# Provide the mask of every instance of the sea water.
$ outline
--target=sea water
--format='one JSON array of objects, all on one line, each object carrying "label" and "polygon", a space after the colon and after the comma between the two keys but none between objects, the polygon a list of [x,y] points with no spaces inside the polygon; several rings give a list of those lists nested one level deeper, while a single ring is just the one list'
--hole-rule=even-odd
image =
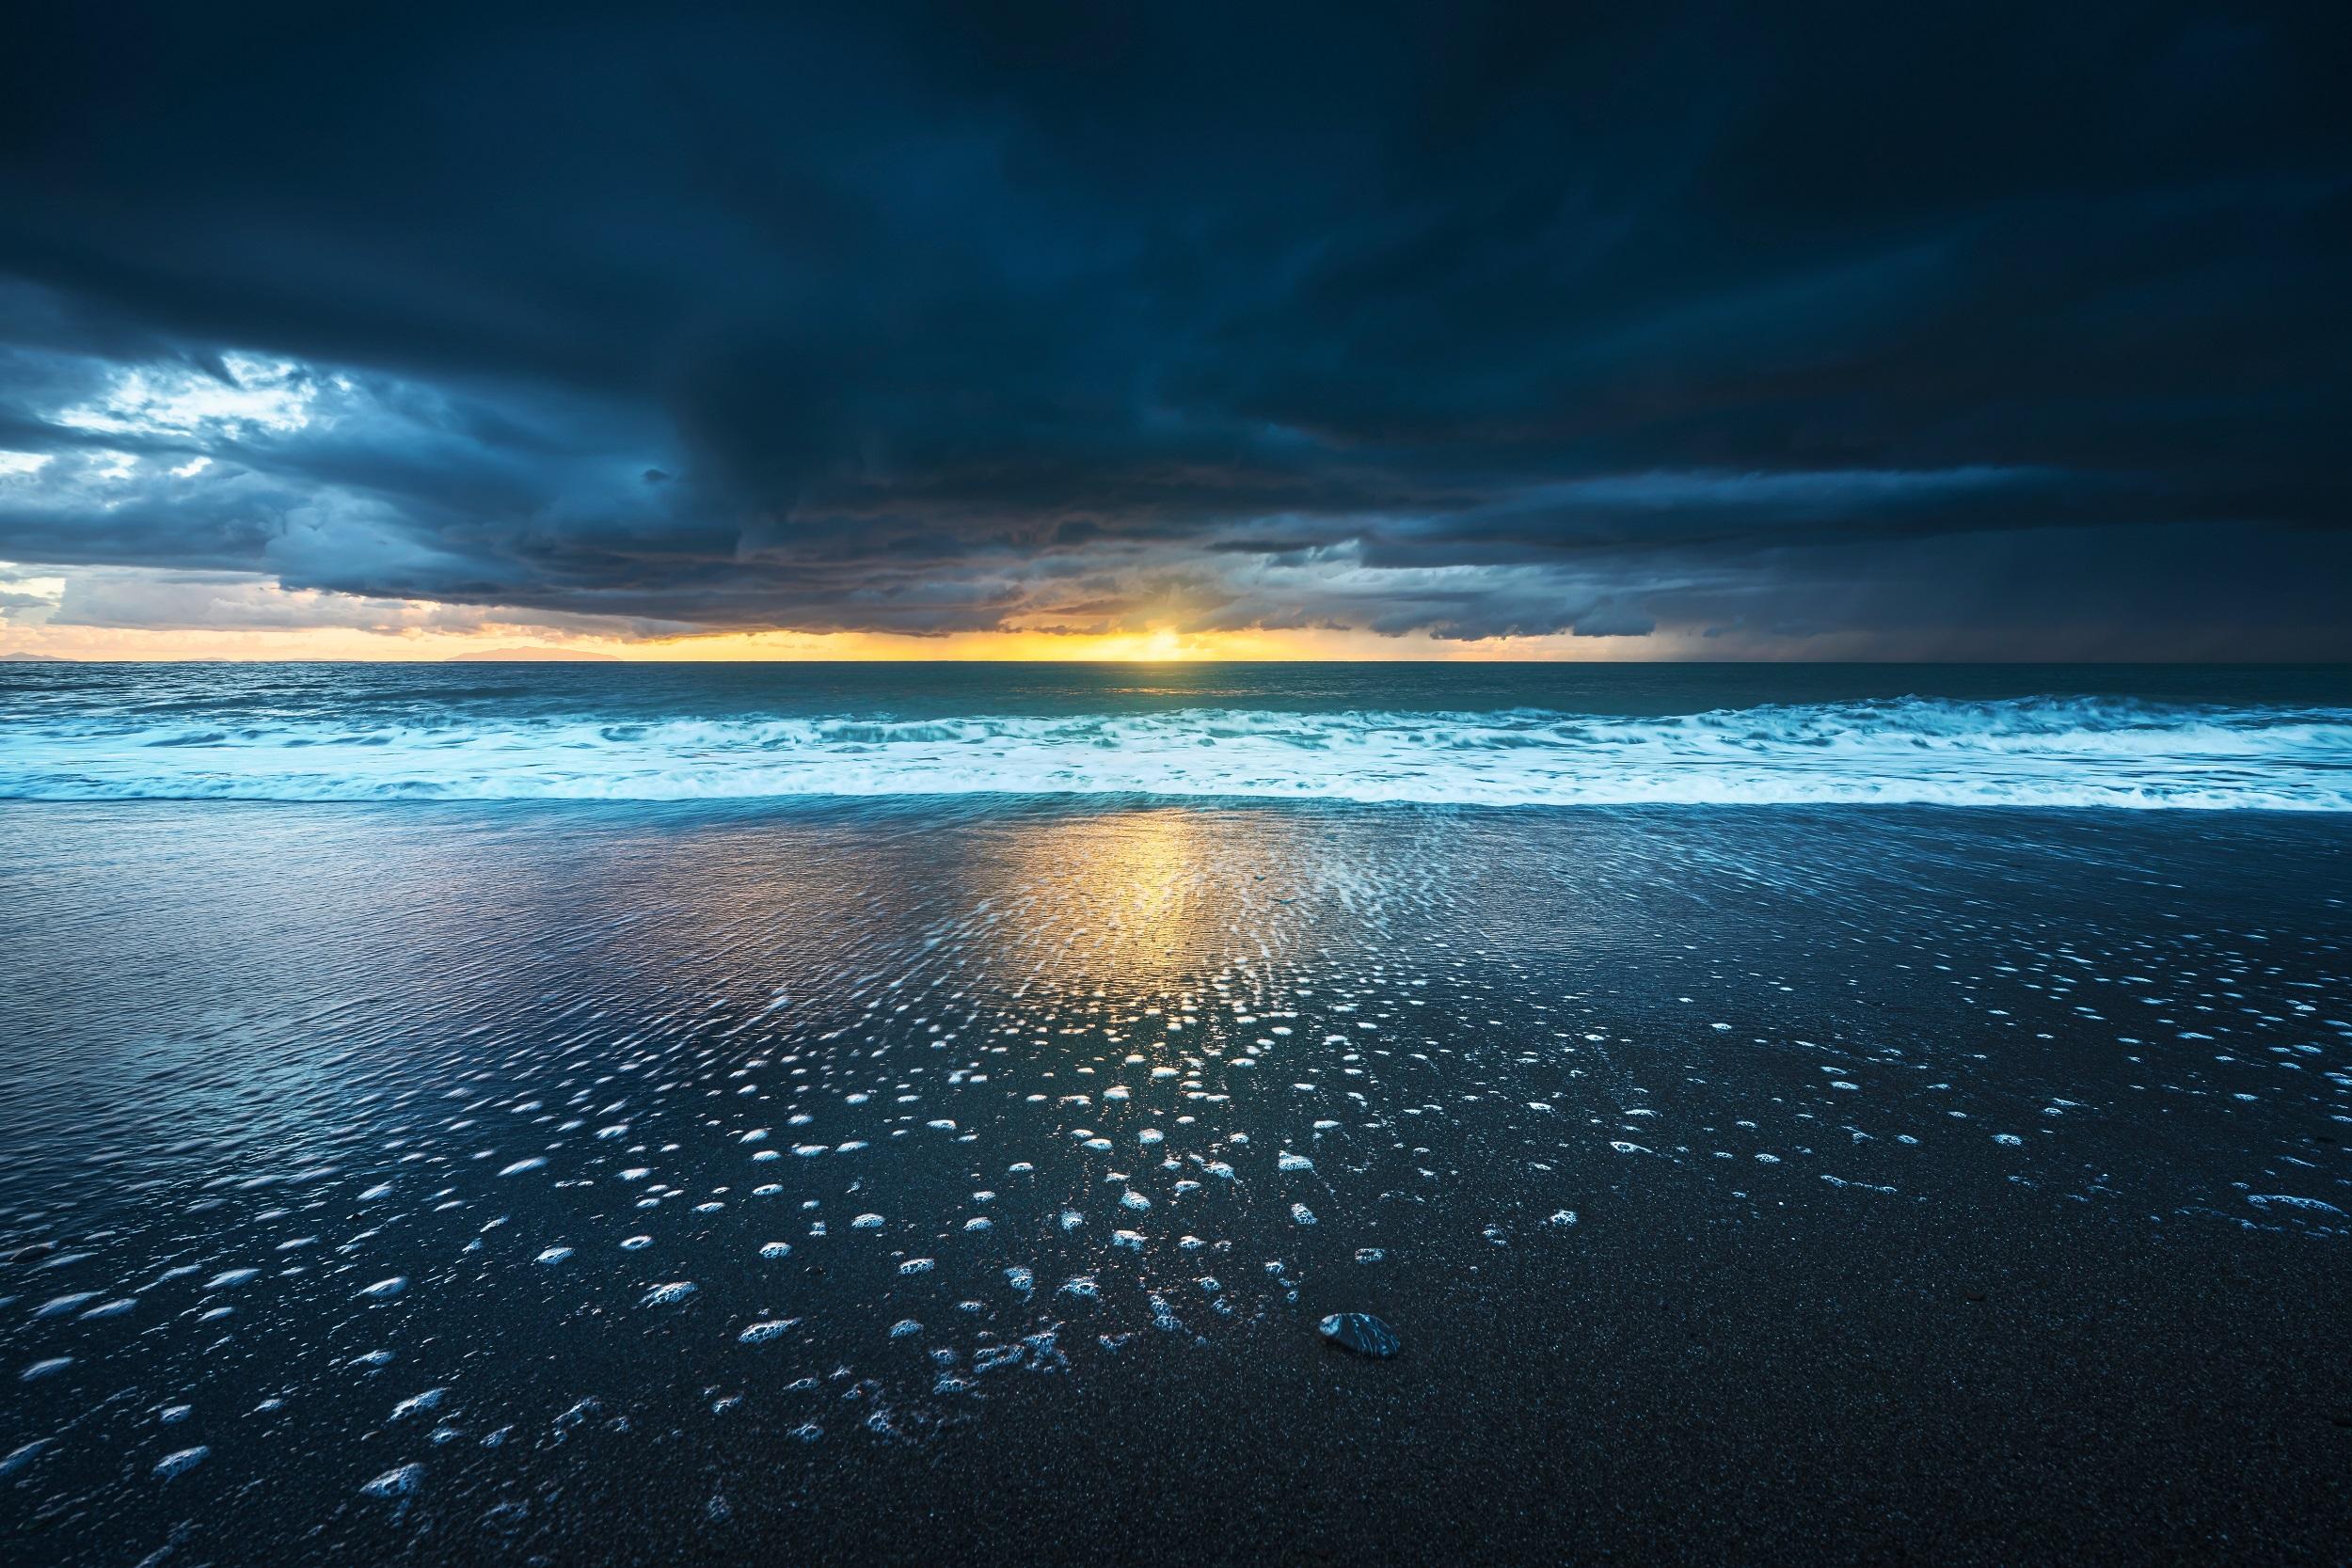
[{"label": "sea water", "polygon": [[56,800],[135,798],[311,800],[602,799],[651,800],[994,794],[1519,805],[1853,803],[2344,811],[2352,808],[2352,672],[2332,668],[1190,665],[1186,666],[574,666],[414,665],[0,666],[0,798]]}]

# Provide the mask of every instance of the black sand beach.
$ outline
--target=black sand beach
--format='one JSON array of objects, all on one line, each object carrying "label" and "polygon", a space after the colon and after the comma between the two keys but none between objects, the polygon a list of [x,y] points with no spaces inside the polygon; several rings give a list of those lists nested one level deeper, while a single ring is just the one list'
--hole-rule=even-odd
[{"label": "black sand beach", "polygon": [[[600,1561],[2341,1561],[2352,1528],[2352,1370],[2344,1354],[2352,1196],[2347,856],[2336,827],[2280,816],[1871,810],[1538,812],[911,803],[871,807],[0,806],[0,905],[14,982],[0,998],[1,1535],[37,1562]],[[1322,1343],[1320,1317],[1375,1312],[1405,1347],[1378,1362]]]}]

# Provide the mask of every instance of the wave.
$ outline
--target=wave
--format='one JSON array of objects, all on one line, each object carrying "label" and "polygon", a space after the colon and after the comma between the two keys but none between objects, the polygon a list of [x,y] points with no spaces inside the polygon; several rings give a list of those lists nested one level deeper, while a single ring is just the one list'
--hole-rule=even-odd
[{"label": "wave", "polygon": [[678,719],[619,722],[580,715],[371,722],[353,714],[169,724],[151,715],[41,719],[0,731],[0,798],[52,800],[692,800],[984,794],[1263,799],[1547,806],[1857,804],[2352,811],[2352,708],[2169,706],[2087,697],[1977,702],[1909,698],[1634,718],[1547,712],[1283,712],[1199,708],[1178,712],[910,720],[862,718]]}]

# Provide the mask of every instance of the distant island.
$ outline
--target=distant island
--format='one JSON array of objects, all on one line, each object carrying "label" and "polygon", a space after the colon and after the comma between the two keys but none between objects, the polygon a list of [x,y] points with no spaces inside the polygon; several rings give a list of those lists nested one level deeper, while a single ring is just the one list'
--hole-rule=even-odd
[{"label": "distant island", "polygon": [[480,651],[453,656],[448,662],[627,662],[612,655],[593,652],[536,647],[514,647]]},{"label": "distant island", "polygon": [[20,652],[0,653],[0,662],[74,662],[62,657],[31,652]]}]

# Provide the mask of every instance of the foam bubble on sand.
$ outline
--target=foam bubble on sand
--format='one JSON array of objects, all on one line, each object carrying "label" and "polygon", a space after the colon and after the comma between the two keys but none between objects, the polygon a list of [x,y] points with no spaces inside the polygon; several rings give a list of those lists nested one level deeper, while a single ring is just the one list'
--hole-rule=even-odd
[{"label": "foam bubble on sand", "polygon": [[2249,1204],[2265,1209],[2274,1206],[2340,1215],[2344,1214],[2344,1210],[2320,1199],[2290,1195],[2249,1195],[2246,1198]]},{"label": "foam bubble on sand", "polygon": [[751,1323],[738,1334],[739,1342],[749,1345],[763,1344],[784,1334],[800,1322],[797,1318],[777,1320],[766,1320]]},{"label": "foam bubble on sand", "polygon": [[0,1458],[0,1479],[5,1479],[30,1465],[39,1455],[52,1446],[50,1439],[38,1438],[22,1445]]},{"label": "foam bubble on sand", "polygon": [[423,1465],[412,1462],[385,1472],[365,1483],[359,1489],[363,1495],[382,1498],[405,1497],[418,1492],[426,1474]]},{"label": "foam bubble on sand", "polygon": [[208,1446],[199,1445],[167,1453],[154,1465],[151,1474],[160,1479],[168,1481],[199,1464],[209,1457],[211,1451]]},{"label": "foam bubble on sand", "polygon": [[551,1265],[560,1263],[573,1256],[574,1249],[564,1244],[547,1247],[534,1258],[533,1262],[543,1265]]},{"label": "foam bubble on sand", "polygon": [[389,1419],[396,1421],[414,1414],[435,1410],[441,1404],[449,1390],[445,1386],[430,1388],[399,1402],[392,1411]]},{"label": "foam bubble on sand", "polygon": [[641,1299],[641,1307],[650,1307],[670,1306],[683,1302],[697,1292],[699,1287],[691,1281],[675,1281],[660,1285],[647,1291]]},{"label": "foam bubble on sand", "polygon": [[361,1297],[378,1300],[388,1300],[400,1294],[406,1289],[409,1282],[406,1275],[394,1275],[367,1286],[358,1292]]}]

